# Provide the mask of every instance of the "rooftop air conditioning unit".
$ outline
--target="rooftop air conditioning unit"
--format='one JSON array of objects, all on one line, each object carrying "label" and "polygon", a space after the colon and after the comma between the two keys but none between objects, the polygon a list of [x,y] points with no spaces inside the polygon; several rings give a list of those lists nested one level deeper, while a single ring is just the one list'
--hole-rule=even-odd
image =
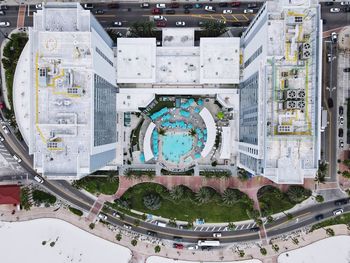
[{"label": "rooftop air conditioning unit", "polygon": [[303,109],[305,106],[305,102],[303,101],[299,101],[298,104],[298,108]]},{"label": "rooftop air conditioning unit", "polygon": [[288,101],[284,104],[286,110],[287,109],[295,109],[296,107],[296,102],[294,101]]},{"label": "rooftop air conditioning unit", "polygon": [[311,48],[309,47],[311,47],[309,43],[304,43],[303,46],[303,50],[307,50]]},{"label": "rooftop air conditioning unit", "polygon": [[287,97],[288,99],[292,99],[296,98],[296,91],[294,90],[288,90],[287,93]]},{"label": "rooftop air conditioning unit", "polygon": [[305,96],[305,91],[303,90],[299,90],[297,94],[298,98],[304,98]]},{"label": "rooftop air conditioning unit", "polygon": [[279,125],[278,128],[277,127],[279,133],[289,133],[293,132],[293,126],[291,125]]}]

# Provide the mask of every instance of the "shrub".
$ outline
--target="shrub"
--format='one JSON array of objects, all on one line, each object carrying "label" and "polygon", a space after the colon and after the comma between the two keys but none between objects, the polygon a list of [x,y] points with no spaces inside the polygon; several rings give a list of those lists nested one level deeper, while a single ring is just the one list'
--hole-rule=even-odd
[{"label": "shrub", "polygon": [[324,202],[324,197],[321,195],[317,195],[315,198],[316,201],[320,203]]},{"label": "shrub", "polygon": [[134,246],[138,245],[137,244],[137,240],[133,239],[132,241],[131,239],[131,244]]},{"label": "shrub", "polygon": [[33,200],[37,203],[53,204],[56,202],[56,197],[46,192],[39,190],[34,190],[32,193]]},{"label": "shrub", "polygon": [[116,238],[117,241],[120,241],[122,239],[122,235],[119,233],[118,233],[115,238]]},{"label": "shrub", "polygon": [[326,230],[326,234],[329,236],[334,236],[335,234],[334,230],[330,228],[327,228]]},{"label": "shrub", "polygon": [[90,222],[89,227],[91,230],[94,229],[95,225],[94,223],[91,223]]},{"label": "shrub", "polygon": [[267,250],[264,248],[260,248],[260,251],[262,255],[267,255]]},{"label": "shrub", "polygon": [[161,250],[161,248],[158,244],[154,249],[155,253],[159,253]]},{"label": "shrub", "polygon": [[150,193],[152,194],[148,194],[143,197],[143,203],[145,206],[147,208],[151,210],[158,210],[161,206],[161,198],[159,194],[155,193]]},{"label": "shrub", "polygon": [[80,210],[73,207],[70,207],[69,205],[68,209],[74,214],[78,216],[82,216],[83,214],[84,213]]}]

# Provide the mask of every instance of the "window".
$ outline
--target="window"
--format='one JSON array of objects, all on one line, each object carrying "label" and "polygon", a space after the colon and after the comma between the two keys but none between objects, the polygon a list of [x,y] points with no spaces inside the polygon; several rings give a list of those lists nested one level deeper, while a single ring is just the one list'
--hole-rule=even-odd
[{"label": "window", "polygon": [[108,63],[112,66],[113,66],[113,62],[109,59],[108,59],[106,55],[104,55],[104,54],[101,50],[96,47],[95,49],[98,54]]},{"label": "window", "polygon": [[244,68],[248,67],[254,60],[256,58],[262,53],[262,46],[260,46],[248,59],[248,60],[244,62]]}]

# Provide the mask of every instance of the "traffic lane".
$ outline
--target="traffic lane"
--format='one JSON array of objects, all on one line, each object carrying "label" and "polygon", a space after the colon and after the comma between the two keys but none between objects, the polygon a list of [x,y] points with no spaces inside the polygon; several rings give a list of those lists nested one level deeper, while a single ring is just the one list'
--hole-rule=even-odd
[{"label": "traffic lane", "polygon": [[64,189],[72,193],[76,196],[78,197],[85,202],[90,205],[92,205],[94,204],[94,200],[83,193],[79,190],[72,186],[68,181],[62,180],[53,180],[55,181],[50,181],[51,184],[55,184],[56,187],[62,189]]}]

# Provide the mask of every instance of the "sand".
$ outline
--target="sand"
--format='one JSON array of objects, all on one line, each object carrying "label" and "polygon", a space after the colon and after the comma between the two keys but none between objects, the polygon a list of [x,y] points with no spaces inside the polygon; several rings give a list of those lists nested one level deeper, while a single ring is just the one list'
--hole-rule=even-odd
[{"label": "sand", "polygon": [[[47,263],[74,263],[78,262],[87,263],[95,263],[99,262],[104,263],[127,263],[131,257],[131,251],[127,248],[121,246],[110,242],[88,233],[64,221],[55,219],[39,219],[31,221],[10,223],[6,222],[0,222],[0,250],[1,252],[0,263],[20,263],[24,262]],[[53,247],[49,246],[51,242],[55,242]],[[41,243],[46,240],[45,246]]]},{"label": "sand", "polygon": [[[185,261],[168,259],[161,257],[156,256],[152,256],[147,259],[146,263],[206,263],[208,262],[198,261]],[[234,261],[230,262],[225,261],[225,263],[261,263],[261,261],[256,259],[251,259],[253,260]],[[209,262],[212,263],[220,263],[219,261],[217,262]]]}]

